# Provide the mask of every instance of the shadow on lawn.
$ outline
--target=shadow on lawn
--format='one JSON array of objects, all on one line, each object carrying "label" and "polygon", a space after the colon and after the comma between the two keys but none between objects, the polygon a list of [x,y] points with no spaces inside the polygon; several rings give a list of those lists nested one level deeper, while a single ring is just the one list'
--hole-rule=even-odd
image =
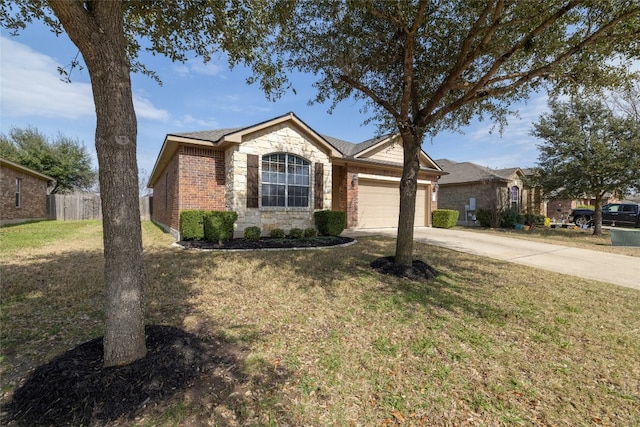
[{"label": "shadow on lawn", "polygon": [[[2,390],[14,388],[11,398],[4,392],[1,418],[3,425],[29,426],[48,425],[93,425],[126,424],[144,419],[160,419],[171,424],[187,418],[197,424],[231,425],[242,424],[264,424],[272,417],[286,421],[287,413],[273,413],[275,406],[270,405],[266,411],[256,410],[266,402],[279,402],[279,391],[289,375],[285,368],[267,363],[257,370],[254,363],[249,374],[246,368],[247,349],[216,334],[215,327],[205,321],[190,333],[181,329],[185,315],[199,311],[188,302],[198,291],[190,286],[190,271],[196,273],[202,262],[200,257],[178,256],[174,250],[159,250],[145,255],[147,322],[164,325],[146,326],[148,354],[145,358],[121,368],[102,368],[102,337],[95,338],[103,333],[103,260],[101,251],[79,251],[53,255],[3,265],[2,311]],[[180,276],[174,275],[173,266],[180,262]],[[165,283],[164,294],[154,281]]]},{"label": "shadow on lawn", "polygon": [[[282,271],[294,271],[296,276],[305,279],[298,284],[298,288],[303,290],[313,287],[321,287],[329,298],[337,296],[341,286],[363,286],[363,296],[370,302],[381,297],[393,299],[393,303],[397,308],[411,310],[412,305],[419,304],[432,312],[442,309],[453,312],[465,312],[472,315],[494,320],[503,318],[507,315],[489,302],[498,285],[492,283],[490,287],[479,285],[478,278],[489,277],[504,267],[504,263],[486,258],[473,257],[437,247],[415,243],[414,258],[425,262],[439,273],[438,277],[427,280],[414,280],[381,273],[370,265],[374,261],[392,255],[395,249],[395,240],[390,238],[372,237],[358,237],[359,242],[352,246],[314,251],[277,252],[265,253],[257,269],[267,269],[274,265],[282,266]],[[367,283],[375,284],[370,287]]]}]

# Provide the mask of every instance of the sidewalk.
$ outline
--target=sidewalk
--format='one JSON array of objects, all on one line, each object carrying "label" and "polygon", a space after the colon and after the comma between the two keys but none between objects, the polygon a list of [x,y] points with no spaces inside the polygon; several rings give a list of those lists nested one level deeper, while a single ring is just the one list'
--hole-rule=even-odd
[{"label": "sidewalk", "polygon": [[[640,290],[640,258],[603,252],[492,235],[458,230],[421,227],[416,227],[414,233],[415,241],[472,254],[535,267],[547,270],[636,289]],[[351,236],[366,235],[382,235],[392,237],[396,236],[396,228],[382,228],[367,230],[356,230],[345,233]]]}]

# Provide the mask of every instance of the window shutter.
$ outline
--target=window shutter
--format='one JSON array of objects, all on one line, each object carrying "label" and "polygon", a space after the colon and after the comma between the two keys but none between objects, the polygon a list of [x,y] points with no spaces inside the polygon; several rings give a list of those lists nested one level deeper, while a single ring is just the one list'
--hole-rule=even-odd
[{"label": "window shutter", "polygon": [[259,160],[257,155],[247,154],[247,195],[246,208],[258,208],[258,197],[259,175],[258,170],[259,164]]},{"label": "window shutter", "polygon": [[323,163],[315,163],[314,190],[314,209],[323,209],[323,200],[324,196],[323,183]]}]

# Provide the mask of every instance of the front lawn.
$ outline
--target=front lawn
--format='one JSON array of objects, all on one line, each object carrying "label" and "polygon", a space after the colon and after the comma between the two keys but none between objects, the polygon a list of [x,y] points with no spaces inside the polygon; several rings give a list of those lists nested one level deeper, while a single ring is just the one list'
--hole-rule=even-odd
[{"label": "front lawn", "polygon": [[[395,242],[389,238],[359,237],[356,245],[311,251],[225,253],[186,251],[170,247],[171,238],[149,222],[143,224],[145,252],[146,307],[147,323],[175,326],[201,337],[214,340],[238,361],[232,366],[221,364],[215,372],[204,371],[200,381],[164,402],[147,404],[131,419],[112,421],[110,425],[278,425],[283,426],[364,425],[545,425],[568,426],[607,425],[640,425],[640,291],[599,283],[416,243],[415,254],[442,274],[428,284],[381,275],[370,268],[371,260],[394,253]],[[18,251],[20,238],[34,234],[35,223],[0,229],[2,282],[0,299],[1,347],[0,383],[3,403],[34,368],[69,349],[102,334],[103,268],[100,223],[82,220],[71,227],[60,221],[60,236]]]}]

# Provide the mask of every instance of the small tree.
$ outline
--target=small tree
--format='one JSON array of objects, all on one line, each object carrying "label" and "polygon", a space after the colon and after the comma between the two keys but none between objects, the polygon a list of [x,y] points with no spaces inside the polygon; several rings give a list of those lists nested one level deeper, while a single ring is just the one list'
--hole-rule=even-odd
[{"label": "small tree", "polygon": [[551,113],[541,115],[539,122],[534,124],[533,135],[543,140],[538,146],[540,153],[538,160],[539,174],[539,182],[546,193],[553,191],[560,197],[575,198],[587,195],[595,198],[594,235],[602,235],[602,201],[606,194],[624,195],[640,185],[640,123],[630,115],[618,116],[601,100],[583,96],[571,98],[567,103],[554,99],[549,102]]},{"label": "small tree", "polygon": [[28,126],[26,129],[12,128],[8,135],[0,134],[0,156],[47,175],[55,179],[54,185],[50,190],[51,194],[71,192],[75,190],[86,191],[92,187],[96,180],[96,172],[93,168],[91,158],[85,146],[78,141],[60,134],[52,141],[36,129]]},{"label": "small tree", "polygon": [[501,226],[504,217],[511,209],[509,205],[509,195],[508,190],[502,182],[498,185],[493,179],[483,179],[478,190],[479,208],[477,217],[482,225],[492,228],[497,228]]}]

